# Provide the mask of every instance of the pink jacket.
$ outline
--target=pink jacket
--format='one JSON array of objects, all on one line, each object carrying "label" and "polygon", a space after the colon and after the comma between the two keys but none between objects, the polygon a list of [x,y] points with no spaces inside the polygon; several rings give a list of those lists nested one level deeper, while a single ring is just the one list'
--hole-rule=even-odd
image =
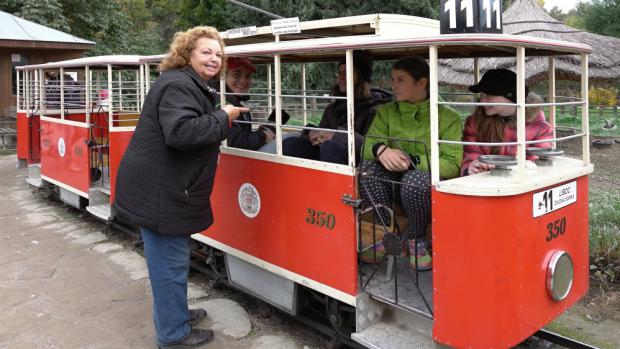
[{"label": "pink jacket", "polygon": [[[546,122],[545,116],[543,111],[539,111],[533,120],[526,123],[526,141],[549,139],[553,139],[553,130],[549,123]],[[486,155],[491,154],[491,147],[487,146],[469,145],[465,145],[463,161],[461,167],[461,175],[465,175],[467,169],[472,161],[478,158],[479,155]],[[470,142],[478,142],[476,128],[473,117],[469,116],[465,122],[463,141]],[[507,125],[504,130],[503,142],[514,142],[518,139],[516,129]],[[516,155],[517,146],[513,145],[508,146],[504,146],[500,148],[499,155]],[[527,147],[542,147],[547,148],[553,145],[549,142],[528,145]],[[537,158],[534,156],[527,156],[528,161]]]}]

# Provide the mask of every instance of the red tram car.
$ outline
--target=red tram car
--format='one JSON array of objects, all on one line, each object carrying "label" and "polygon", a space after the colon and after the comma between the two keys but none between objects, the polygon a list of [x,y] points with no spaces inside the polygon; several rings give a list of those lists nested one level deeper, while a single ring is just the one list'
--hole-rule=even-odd
[{"label": "red tram car", "polygon": [[[429,20],[423,19],[418,37],[412,34],[367,35],[308,39],[228,46],[226,55],[250,58],[268,72],[260,74],[270,80],[265,93],[253,93],[276,111],[275,154],[222,146],[212,199],[215,222],[209,229],[192,237],[202,245],[195,255],[202,256],[213,273],[239,288],[291,314],[300,316],[310,304],[321,306],[337,332],[369,348],[506,348],[518,345],[579,300],[588,290],[588,174],[594,170],[589,160],[588,100],[588,54],[592,49],[587,45],[533,37],[493,34],[439,35],[437,21],[429,34]],[[414,272],[400,255],[383,256],[368,264],[361,256],[389,233],[399,236],[398,228],[376,225],[371,211],[360,206],[358,180],[364,174],[355,166],[353,122],[353,67],[347,63],[347,92],[348,130],[342,131],[348,138],[349,164],[343,165],[290,157],[282,154],[282,137],[303,130],[309,113],[307,99],[332,100],[337,97],[306,91],[287,93],[283,84],[293,76],[283,76],[284,66],[345,60],[351,64],[354,50],[369,50],[377,61],[417,55],[427,58],[430,66],[432,217],[433,271]],[[109,158],[109,200],[113,200],[115,171],[137,121],[142,97],[134,98],[130,108],[121,102],[121,82],[112,77],[113,67],[127,67],[136,72],[131,90],[138,95],[148,89],[149,66],[159,58],[123,57],[123,63],[105,62],[110,100],[102,115],[92,109],[94,95],[102,92],[86,79],[86,112],[76,113],[65,111],[66,96],[60,91],[60,111],[49,115],[43,77],[47,69],[65,69],[62,63],[21,69],[27,100],[20,108],[19,160],[36,164],[36,155],[32,155],[33,123],[22,123],[36,115],[41,115],[41,179],[93,201],[93,156],[100,156],[104,144]],[[517,155],[514,164],[497,177],[490,172],[447,180],[439,178],[439,145],[446,142],[438,137],[438,104],[475,108],[482,103],[457,101],[441,91],[437,76],[439,60],[497,57],[515,57],[517,78]],[[549,107],[553,123],[554,105],[577,104],[582,105],[582,130],[575,135],[553,139],[558,149],[566,139],[578,138],[583,142],[581,158],[558,155],[559,151],[541,154],[545,162],[534,166],[526,162],[526,147],[534,142],[525,141],[525,106],[525,85],[526,57],[547,56],[552,63],[561,55],[582,62],[581,101],[561,103],[554,101],[555,91],[550,91],[550,101],[535,105]],[[106,201],[89,203],[90,211],[105,219],[114,218],[93,208]],[[292,122],[282,124],[281,108],[291,110]],[[554,89],[555,64],[550,64],[548,75]],[[41,112],[29,106],[39,99]],[[81,64],[89,78],[91,64]],[[99,127],[106,129],[98,136],[92,132]],[[416,18],[410,18],[409,26],[416,28]],[[253,122],[255,127],[268,121],[261,119]],[[61,91],[68,86],[61,81]],[[398,208],[391,210],[397,218]]]}]

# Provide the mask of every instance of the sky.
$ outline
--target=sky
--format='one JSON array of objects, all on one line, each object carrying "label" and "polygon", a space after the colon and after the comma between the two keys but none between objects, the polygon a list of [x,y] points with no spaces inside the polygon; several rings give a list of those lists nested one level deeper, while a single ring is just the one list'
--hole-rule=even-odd
[{"label": "sky", "polygon": [[545,0],[544,4],[545,3],[544,7],[546,10],[550,10],[555,6],[559,7],[562,11],[566,13],[572,9],[575,8],[578,2],[587,2],[589,1],[579,0]]}]

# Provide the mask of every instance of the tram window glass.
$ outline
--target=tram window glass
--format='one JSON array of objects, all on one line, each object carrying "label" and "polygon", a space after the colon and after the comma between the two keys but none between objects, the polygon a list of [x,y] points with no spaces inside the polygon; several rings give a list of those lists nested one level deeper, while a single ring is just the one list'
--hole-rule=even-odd
[{"label": "tram window glass", "polygon": [[21,54],[11,54],[12,74],[12,94],[15,95],[17,94],[17,78],[16,67],[21,66],[28,65],[29,61],[29,57],[25,56]]}]

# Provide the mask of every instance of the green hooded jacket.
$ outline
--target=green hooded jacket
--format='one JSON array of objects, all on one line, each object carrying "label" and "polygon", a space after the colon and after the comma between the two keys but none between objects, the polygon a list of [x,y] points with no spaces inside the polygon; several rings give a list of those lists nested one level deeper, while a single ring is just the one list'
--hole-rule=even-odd
[{"label": "green hooded jacket", "polygon": [[[418,143],[394,140],[388,141],[385,137],[417,140],[426,144],[430,154],[430,104],[428,99],[414,104],[407,102],[393,102],[383,105],[378,108],[374,119],[368,131],[363,148],[363,159],[368,160],[374,159],[372,152],[373,146],[378,143],[384,143],[393,148],[398,148],[396,141],[409,155],[416,155],[420,157],[420,163],[417,167],[420,171],[429,172],[429,162],[423,145]],[[463,127],[458,112],[447,106],[439,105],[439,140],[462,141]],[[440,144],[440,153],[439,158],[440,176],[447,179],[457,177],[460,172],[460,167],[463,156],[463,149],[462,145]],[[378,136],[384,138],[376,138],[372,136]]]}]

